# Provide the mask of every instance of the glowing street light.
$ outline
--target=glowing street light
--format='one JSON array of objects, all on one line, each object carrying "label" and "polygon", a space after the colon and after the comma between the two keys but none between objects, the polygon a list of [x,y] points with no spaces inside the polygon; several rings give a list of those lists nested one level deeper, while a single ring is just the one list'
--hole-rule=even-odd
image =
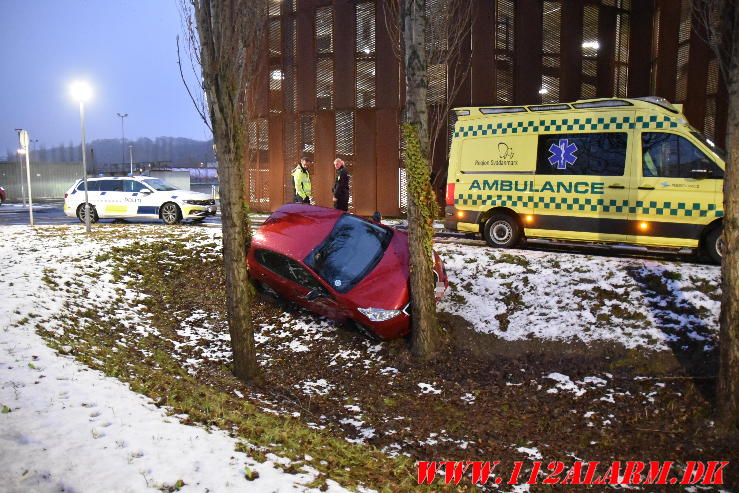
[{"label": "glowing street light", "polygon": [[73,83],[70,89],[73,98],[79,102],[80,112],[81,144],[82,151],[83,171],[84,192],[85,204],[85,226],[88,233],[91,231],[90,218],[90,208],[88,200],[87,166],[86,163],[86,143],[85,136],[84,113],[84,103],[92,97],[92,89],[85,81],[78,81]]}]

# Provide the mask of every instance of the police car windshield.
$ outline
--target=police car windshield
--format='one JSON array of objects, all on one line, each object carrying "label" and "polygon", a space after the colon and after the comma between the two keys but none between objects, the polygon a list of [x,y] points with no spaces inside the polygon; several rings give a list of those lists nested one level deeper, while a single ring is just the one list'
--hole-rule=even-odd
[{"label": "police car windshield", "polygon": [[705,136],[700,132],[696,130],[692,131],[691,130],[691,134],[698,139],[712,151],[717,155],[725,162],[727,158],[727,154],[726,151],[719,147],[712,141]]},{"label": "police car windshield", "polygon": [[345,214],[340,218],[327,238],[304,259],[305,263],[310,267],[325,281],[334,289],[340,293],[346,293],[364,278],[375,267],[382,257],[393,235],[392,231],[355,216]]},{"label": "police car windshield", "polygon": [[177,188],[162,181],[158,179],[148,179],[143,181],[154,189],[158,191],[171,191],[178,190]]}]

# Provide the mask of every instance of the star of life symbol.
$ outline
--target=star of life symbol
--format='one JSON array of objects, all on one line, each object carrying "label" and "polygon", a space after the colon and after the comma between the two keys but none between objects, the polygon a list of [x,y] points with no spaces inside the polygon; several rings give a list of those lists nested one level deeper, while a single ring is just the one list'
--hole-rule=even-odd
[{"label": "star of life symbol", "polygon": [[558,144],[552,144],[548,150],[553,154],[548,158],[551,165],[557,165],[557,169],[566,169],[568,165],[572,165],[576,162],[577,158],[574,154],[578,149],[575,143],[568,143],[568,139],[560,139]]}]

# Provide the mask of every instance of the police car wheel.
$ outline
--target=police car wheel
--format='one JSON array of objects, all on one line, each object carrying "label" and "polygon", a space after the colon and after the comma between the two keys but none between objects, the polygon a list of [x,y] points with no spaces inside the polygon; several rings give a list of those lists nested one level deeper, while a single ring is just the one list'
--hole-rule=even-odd
[{"label": "police car wheel", "polygon": [[[84,203],[77,207],[77,216],[81,223],[85,223],[85,205]],[[99,218],[95,208],[93,205],[89,205],[90,215],[90,223],[96,223]]]},{"label": "police car wheel", "polygon": [[502,247],[506,248],[514,246],[520,241],[520,227],[513,217],[503,214],[495,214],[485,222],[483,233],[485,241],[492,247]]},{"label": "police car wheel", "polygon": [[712,261],[718,264],[721,263],[723,248],[724,248],[723,241],[723,226],[712,229],[706,236],[703,246],[705,252]]},{"label": "police car wheel", "polygon": [[179,223],[182,218],[180,209],[178,205],[172,202],[168,202],[161,206],[161,218],[165,224],[171,225]]}]

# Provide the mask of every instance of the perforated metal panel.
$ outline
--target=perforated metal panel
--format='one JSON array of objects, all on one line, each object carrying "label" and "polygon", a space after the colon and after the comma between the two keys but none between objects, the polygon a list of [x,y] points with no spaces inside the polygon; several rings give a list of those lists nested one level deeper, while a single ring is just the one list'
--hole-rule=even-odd
[{"label": "perforated metal panel", "polygon": [[625,0],[620,3],[623,9],[617,14],[616,37],[615,59],[614,70],[614,96],[619,97],[627,97],[628,87],[629,40],[630,32],[630,0]]},{"label": "perforated metal panel", "polygon": [[659,55],[660,25],[660,8],[656,7],[654,12],[653,19],[652,46],[652,55],[650,65],[650,94],[656,94],[657,78],[657,62]]},{"label": "perforated metal panel", "polygon": [[704,121],[704,134],[711,139],[716,139],[716,126],[717,112],[716,97],[718,90],[720,78],[719,64],[717,59],[713,58],[709,63],[708,72],[708,77],[706,93],[706,113]]},{"label": "perforated metal panel", "polygon": [[448,46],[447,24],[448,20],[448,15],[447,13],[449,0],[426,0],[426,7],[427,25],[425,35],[425,41],[427,49],[427,53],[437,53],[444,52]]},{"label": "perforated metal panel", "polygon": [[596,94],[597,72],[597,60],[600,43],[598,35],[598,21],[599,5],[588,4],[584,6],[583,15],[583,44],[582,53],[583,81],[581,87],[581,98],[594,98]]},{"label": "perforated metal panel", "polygon": [[334,59],[326,57],[317,59],[316,74],[317,108],[321,110],[333,108],[334,78]]},{"label": "perforated metal panel", "polygon": [[269,84],[270,112],[279,112],[282,106],[282,83],[285,75],[282,72],[281,65],[277,63],[272,63],[270,67],[269,76]]},{"label": "perforated metal panel", "polygon": [[446,101],[447,78],[447,66],[444,64],[429,65],[427,72],[428,82],[428,89],[427,100],[429,104],[442,104]]},{"label": "perforated metal panel", "polygon": [[681,0],[680,5],[680,22],[678,46],[677,61],[676,101],[679,103],[684,103],[687,97],[687,91],[688,71],[691,25],[691,14],[692,12],[690,0]]},{"label": "perforated metal panel", "polygon": [[350,111],[337,111],[335,116],[336,154],[343,159],[354,155],[354,113]]},{"label": "perforated metal panel", "polygon": [[398,199],[399,208],[402,214],[407,214],[408,200],[407,188],[408,184],[407,180],[407,176],[405,168],[398,168],[399,178],[398,182],[399,186],[398,195]]},{"label": "perforated metal panel", "polygon": [[300,153],[307,153],[311,154],[315,152],[315,115],[311,114],[300,114]]},{"label": "perforated metal panel", "polygon": [[285,120],[284,129],[284,159],[283,178],[284,196],[288,198],[293,196],[293,184],[291,174],[292,169],[295,167],[300,158],[300,151],[299,126],[297,118],[289,118]]},{"label": "perforated metal panel", "polygon": [[561,7],[559,2],[551,1],[545,1],[543,4],[543,31],[542,62],[545,73],[542,78],[540,91],[542,103],[554,103],[559,101],[559,79],[560,53]]},{"label": "perforated metal panel", "polygon": [[356,96],[356,108],[369,108],[375,106],[375,64],[374,60],[363,60],[361,59],[356,61],[356,86],[355,90]]},{"label": "perforated metal panel", "polygon": [[356,4],[356,51],[359,56],[369,56],[375,54],[375,7],[374,3],[368,2],[365,2]]},{"label": "perforated metal panel", "polygon": [[495,104],[512,104],[513,100],[513,61],[514,39],[514,25],[515,3],[513,0],[498,0],[496,7],[496,16],[494,38],[495,36],[495,49],[496,85]]},{"label": "perforated metal panel", "polygon": [[282,53],[282,43],[281,20],[278,18],[272,19],[269,23],[269,46],[270,56],[280,56]]},{"label": "perforated metal panel", "polygon": [[324,7],[316,10],[315,19],[315,28],[316,50],[318,54],[328,54],[333,52],[333,11],[331,7]]},{"label": "perforated metal panel", "polygon": [[268,15],[271,17],[277,16],[281,15],[281,1],[274,1],[274,0],[269,3],[268,11]]},{"label": "perforated metal panel", "polygon": [[296,54],[297,38],[296,23],[295,19],[289,19],[284,23],[285,29],[284,37],[285,43],[285,51],[283,57],[283,63],[282,72],[284,77],[282,82],[283,106],[285,111],[291,113],[296,111],[297,92],[296,71],[295,62],[296,64]]}]

